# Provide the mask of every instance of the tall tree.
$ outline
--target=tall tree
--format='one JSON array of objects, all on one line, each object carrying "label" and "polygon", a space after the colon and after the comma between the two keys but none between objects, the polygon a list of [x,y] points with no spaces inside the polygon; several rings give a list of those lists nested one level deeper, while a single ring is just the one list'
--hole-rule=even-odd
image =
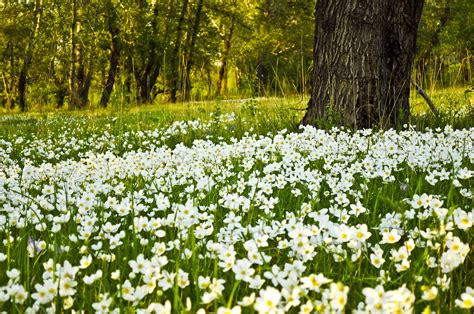
[{"label": "tall tree", "polygon": [[26,89],[28,72],[31,64],[34,52],[35,46],[35,41],[37,36],[39,32],[41,19],[42,15],[42,0],[36,0],[35,3],[34,13],[33,20],[33,25],[26,48],[22,66],[20,71],[18,83],[19,102],[19,106],[21,111],[26,111]]},{"label": "tall tree", "polygon": [[231,48],[232,41],[234,33],[235,21],[235,16],[233,13],[230,19],[230,25],[227,35],[224,31],[222,37],[224,43],[224,47],[221,58],[220,62],[219,76],[218,76],[216,93],[219,97],[221,94],[223,86],[225,91],[227,88],[227,76],[228,60]]},{"label": "tall tree", "polygon": [[69,109],[75,109],[78,105],[79,101],[78,98],[76,82],[76,49],[77,41],[76,43],[77,31],[77,25],[78,3],[79,0],[72,0],[72,16],[70,28],[70,53],[69,68],[68,89],[69,105]]},{"label": "tall tree", "polygon": [[113,90],[119,62],[120,54],[120,30],[117,12],[115,7],[111,0],[108,0],[106,4],[107,25],[108,31],[110,38],[110,48],[109,67],[106,84],[105,84],[100,101],[100,105],[103,107],[106,107],[109,101],[110,96]]},{"label": "tall tree", "polygon": [[190,77],[193,65],[194,65],[194,52],[197,38],[199,31],[200,24],[202,11],[204,2],[203,0],[199,0],[197,7],[194,21],[193,25],[192,32],[188,32],[185,46],[186,50],[185,61],[186,63],[182,85],[184,85],[182,89],[183,93],[183,100],[188,102],[190,95],[191,85],[191,81]]},{"label": "tall tree", "polygon": [[315,22],[314,66],[311,97],[306,114],[301,123],[316,125],[318,120],[332,118],[341,124],[357,128],[361,128],[373,126],[390,127],[406,119],[409,114],[409,96],[412,64],[415,56],[417,30],[423,7],[423,0],[318,0],[316,5]]},{"label": "tall tree", "polygon": [[189,0],[183,0],[183,3],[177,26],[176,33],[176,37],[173,51],[171,57],[171,76],[170,99],[173,104],[177,101],[177,97],[178,81],[180,73],[179,65],[181,49],[182,34],[185,18],[187,11]]},{"label": "tall tree", "polygon": [[133,16],[132,27],[128,35],[129,38],[128,43],[130,48],[128,51],[128,68],[134,75],[138,96],[138,103],[151,103],[155,97],[154,87],[160,74],[162,66],[162,58],[164,49],[163,44],[167,43],[167,39],[169,35],[169,26],[170,17],[166,20],[164,28],[161,22],[163,17],[167,14],[171,16],[173,12],[174,8],[173,0],[169,0],[168,12],[165,12],[165,4],[161,1],[156,1],[150,5],[145,1],[139,2],[132,15]]}]

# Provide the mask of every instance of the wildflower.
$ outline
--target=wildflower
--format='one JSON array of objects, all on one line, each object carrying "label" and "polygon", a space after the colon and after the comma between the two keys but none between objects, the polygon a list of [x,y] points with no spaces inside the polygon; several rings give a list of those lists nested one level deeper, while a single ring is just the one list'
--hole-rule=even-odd
[{"label": "wildflower", "polygon": [[134,294],[135,290],[132,286],[129,280],[126,280],[122,285],[120,288],[122,298],[127,301],[129,301],[131,302],[135,300]]},{"label": "wildflower", "polygon": [[467,287],[466,290],[466,292],[462,293],[460,299],[456,299],[455,302],[456,306],[466,309],[472,309],[470,308],[474,307],[474,289]]},{"label": "wildflower", "polygon": [[377,254],[372,254],[370,255],[371,263],[374,267],[379,268],[384,264],[385,260],[381,255]]},{"label": "wildflower", "polygon": [[18,304],[22,304],[26,301],[28,294],[22,285],[16,284],[14,284],[8,288],[8,292],[13,298],[14,302]]},{"label": "wildflower", "polygon": [[380,243],[382,244],[387,243],[391,244],[395,243],[399,241],[401,237],[398,233],[398,231],[397,229],[393,229],[388,232],[383,232],[383,238],[381,242]]},{"label": "wildflower", "polygon": [[242,301],[237,302],[239,306],[247,307],[251,306],[255,301],[255,294],[254,292],[249,296],[244,296],[242,300]]},{"label": "wildflower", "polygon": [[431,286],[433,287],[427,286],[422,286],[421,289],[423,293],[422,295],[422,299],[428,301],[434,300],[437,296],[438,294],[438,290],[436,286]]},{"label": "wildflower", "polygon": [[347,294],[349,290],[349,287],[343,285],[343,284],[339,282],[337,283],[331,283],[330,288],[330,294],[329,296],[331,300],[330,302],[331,308],[335,311],[339,311],[343,310],[347,302]]},{"label": "wildflower", "polygon": [[92,256],[90,255],[86,256],[83,256],[80,261],[80,266],[78,266],[82,269],[85,269],[89,267],[91,265],[92,261]]},{"label": "wildflower", "polygon": [[6,271],[6,274],[9,279],[14,280],[14,281],[18,279],[20,275],[20,271],[17,269],[13,268],[11,269]]},{"label": "wildflower", "polygon": [[310,276],[304,277],[301,278],[302,286],[303,289],[307,289],[318,292],[320,291],[320,287],[325,284],[330,282],[333,281],[327,278],[322,274],[314,275],[316,274],[311,274]]},{"label": "wildflower", "polygon": [[242,280],[248,282],[250,281],[251,277],[255,272],[255,271],[251,266],[250,262],[246,259],[241,259],[243,260],[238,260],[232,267],[232,271],[234,272],[236,281],[237,280]]},{"label": "wildflower", "polygon": [[256,300],[254,306],[255,310],[259,313],[279,313],[279,308],[278,308],[281,297],[281,292],[276,289],[272,287],[267,287],[265,290],[261,290],[259,296]]},{"label": "wildflower", "polygon": [[92,304],[92,308],[98,313],[105,313],[109,312],[109,308],[112,302],[112,298],[109,297],[108,293],[103,294],[99,295],[99,302],[96,302]]},{"label": "wildflower", "polygon": [[47,280],[43,285],[39,284],[36,284],[35,287],[36,292],[31,295],[32,298],[41,304],[46,304],[52,301],[54,298],[56,294],[56,286],[52,280]]},{"label": "wildflower", "polygon": [[313,313],[312,312],[314,308],[313,304],[310,299],[305,304],[301,305],[299,314]]},{"label": "wildflower", "polygon": [[66,296],[73,296],[76,292],[77,291],[73,288],[77,286],[77,282],[71,278],[65,277],[60,280],[59,293],[59,295],[63,297]]}]

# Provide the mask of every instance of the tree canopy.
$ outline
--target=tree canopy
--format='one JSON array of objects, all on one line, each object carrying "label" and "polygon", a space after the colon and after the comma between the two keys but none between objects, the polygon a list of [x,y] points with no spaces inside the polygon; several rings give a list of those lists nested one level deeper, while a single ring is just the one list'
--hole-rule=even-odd
[{"label": "tree canopy", "polygon": [[[158,99],[165,101],[179,101],[209,99],[220,97],[246,97],[308,93],[311,79],[315,1],[299,0],[292,1],[276,0],[133,0],[63,0],[57,1],[35,0],[1,1],[0,9],[0,108],[25,110],[39,106],[79,108],[104,106],[121,101],[132,103],[150,103]],[[426,1],[419,33],[419,46],[415,69],[422,84],[460,84],[471,81],[472,50],[474,46],[473,26],[466,22],[474,13],[474,4],[468,0]]]}]

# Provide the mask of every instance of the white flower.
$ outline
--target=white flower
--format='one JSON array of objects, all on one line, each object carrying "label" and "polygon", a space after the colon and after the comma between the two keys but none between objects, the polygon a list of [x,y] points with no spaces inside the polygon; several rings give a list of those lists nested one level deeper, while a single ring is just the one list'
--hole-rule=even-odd
[{"label": "white flower", "polygon": [[92,256],[90,255],[86,256],[83,256],[80,261],[80,266],[78,266],[82,269],[85,269],[89,267],[91,265],[92,261]]},{"label": "white flower", "polygon": [[22,285],[14,284],[8,288],[8,292],[13,298],[14,302],[18,304],[22,304],[26,301],[28,294]]},{"label": "white flower", "polygon": [[122,285],[120,288],[122,298],[127,301],[129,301],[131,302],[135,300],[134,293],[135,293],[135,289],[132,286],[129,280],[126,280]]},{"label": "white flower", "polygon": [[232,271],[234,272],[236,281],[237,280],[242,280],[248,282],[251,280],[251,276],[255,273],[255,271],[251,266],[250,262],[246,259],[240,259],[242,260],[237,260],[237,261],[232,267]]},{"label": "white flower", "polygon": [[422,298],[424,300],[430,301],[435,299],[436,298],[438,294],[438,290],[436,286],[428,287],[430,286],[422,286],[421,289],[423,291]]},{"label": "white flower", "polygon": [[77,291],[73,288],[77,286],[77,282],[74,280],[70,278],[66,277],[62,278],[61,279],[59,285],[59,295],[63,297],[66,296],[73,296],[76,292]]},{"label": "white flower", "polygon": [[381,255],[377,254],[372,254],[370,255],[371,263],[374,267],[379,268],[384,264],[385,260]]},{"label": "white flower", "polygon": [[7,277],[12,280],[14,280],[18,279],[20,275],[20,271],[17,269],[13,268],[11,269],[6,271]]},{"label": "white flower", "polygon": [[51,302],[54,298],[56,294],[56,286],[52,280],[48,280],[46,281],[45,281],[44,285],[36,284],[35,287],[36,292],[31,295],[32,298],[41,304],[45,304]]},{"label": "white flower", "polygon": [[112,302],[112,300],[106,292],[105,294],[101,294],[99,297],[99,302],[96,302],[92,304],[92,308],[98,313],[107,313],[109,312],[109,308]]},{"label": "white flower", "polygon": [[240,306],[247,307],[251,306],[255,301],[255,294],[254,292],[249,296],[244,296],[242,300],[242,301],[237,302]]},{"label": "white flower", "polygon": [[382,244],[387,243],[391,244],[395,243],[399,241],[401,237],[399,234],[397,229],[393,229],[388,232],[383,232],[383,237],[381,242],[380,243]]},{"label": "white flower", "polygon": [[311,274],[310,276],[304,277],[301,278],[302,286],[303,289],[308,289],[314,291],[319,292],[321,286],[332,281],[324,276],[323,274]]},{"label": "white flower", "polygon": [[120,271],[118,268],[117,270],[112,272],[111,275],[111,279],[114,280],[118,280],[120,277]]},{"label": "white flower", "polygon": [[259,313],[279,313],[278,308],[281,297],[280,291],[272,287],[268,287],[264,290],[261,290],[259,296],[256,300],[254,306],[255,310]]},{"label": "white flower", "polygon": [[461,294],[461,298],[460,299],[456,299],[455,302],[456,306],[466,309],[472,309],[470,308],[474,307],[474,291],[472,288],[468,287],[467,286],[466,292]]}]

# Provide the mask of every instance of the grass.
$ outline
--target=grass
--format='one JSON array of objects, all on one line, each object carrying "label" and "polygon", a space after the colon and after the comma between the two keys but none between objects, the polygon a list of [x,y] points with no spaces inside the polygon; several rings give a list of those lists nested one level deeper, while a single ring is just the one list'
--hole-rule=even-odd
[{"label": "grass", "polygon": [[450,102],[439,117],[423,112],[423,103],[413,94],[413,126],[397,131],[352,131],[335,127],[328,130],[298,129],[307,99],[258,99],[120,108],[89,112],[34,113],[0,117],[0,266],[0,311],[23,312],[29,308],[32,312],[79,310],[90,312],[106,309],[132,313],[142,309],[179,312],[205,311],[223,313],[227,310],[264,313],[276,309],[297,313],[307,307],[319,311],[368,310],[381,306],[383,311],[408,311],[465,312],[474,283],[472,246],[474,213],[472,207],[474,138],[471,101],[459,93],[433,95],[435,103],[444,99]]}]

